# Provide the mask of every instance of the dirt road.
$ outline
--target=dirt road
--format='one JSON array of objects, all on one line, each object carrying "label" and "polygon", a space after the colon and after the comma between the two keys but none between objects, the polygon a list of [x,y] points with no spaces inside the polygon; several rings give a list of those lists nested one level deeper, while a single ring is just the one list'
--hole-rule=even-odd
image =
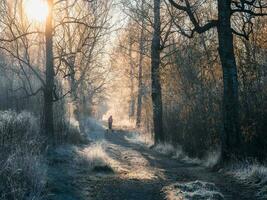
[{"label": "dirt road", "polygon": [[[130,132],[119,130],[112,133],[108,133],[103,129],[97,129],[99,130],[89,133],[96,143],[100,142],[104,149],[107,164],[111,169],[103,167],[95,167],[93,170],[84,163],[79,165],[74,164],[76,159],[75,149],[69,147],[68,152],[63,148],[54,152],[51,158],[50,176],[49,181],[49,190],[53,192],[48,199],[67,200],[91,200],[162,200],[166,198],[165,192],[163,192],[163,188],[177,182],[181,184],[185,184],[189,182],[207,182],[215,185],[218,190],[217,192],[222,194],[225,200],[255,200],[253,188],[237,183],[235,179],[216,172],[212,172],[201,166],[182,162],[160,154],[153,150],[143,145],[130,142],[127,138],[130,137]],[[78,148],[81,152],[89,146],[85,145]],[[200,196],[192,196],[192,199],[206,199]],[[222,199],[220,195],[217,199]],[[183,199],[178,197],[175,199]]]}]

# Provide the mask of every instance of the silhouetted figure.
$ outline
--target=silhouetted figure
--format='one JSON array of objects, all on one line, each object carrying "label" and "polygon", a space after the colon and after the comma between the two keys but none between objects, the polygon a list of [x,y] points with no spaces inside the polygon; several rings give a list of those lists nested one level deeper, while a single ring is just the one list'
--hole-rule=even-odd
[{"label": "silhouetted figure", "polygon": [[113,131],[112,130],[113,119],[112,115],[108,118],[108,124],[109,130]]}]

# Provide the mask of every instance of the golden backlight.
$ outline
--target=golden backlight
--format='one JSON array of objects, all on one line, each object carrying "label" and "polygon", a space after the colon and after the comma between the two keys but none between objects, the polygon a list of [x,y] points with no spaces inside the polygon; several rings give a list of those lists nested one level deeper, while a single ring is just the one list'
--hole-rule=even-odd
[{"label": "golden backlight", "polygon": [[48,14],[48,5],[46,1],[47,0],[24,0],[25,4],[24,3],[25,8],[25,12],[28,19],[29,20],[33,22],[45,22],[46,18]]}]

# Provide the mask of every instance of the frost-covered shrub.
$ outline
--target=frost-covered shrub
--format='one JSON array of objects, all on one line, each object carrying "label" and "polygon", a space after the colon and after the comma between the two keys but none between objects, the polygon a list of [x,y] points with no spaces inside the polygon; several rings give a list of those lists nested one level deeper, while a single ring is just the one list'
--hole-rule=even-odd
[{"label": "frost-covered shrub", "polygon": [[233,174],[234,176],[240,180],[250,182],[262,183],[261,182],[267,183],[267,167],[259,164],[260,163],[254,162],[256,163],[250,163],[242,162],[244,163],[234,164],[230,167],[229,173]]},{"label": "frost-covered shrub", "polygon": [[202,160],[201,158],[202,164],[203,165],[205,165],[203,166],[211,168],[213,167],[218,163],[221,156],[220,149],[219,151],[217,147],[217,150],[212,150],[209,152],[207,152],[203,158]]},{"label": "frost-covered shrub", "polygon": [[206,167],[212,167],[216,165],[219,160],[220,156],[220,154],[219,150],[216,150],[206,153],[207,154],[200,159],[196,157],[191,157],[189,156],[184,152],[182,147],[178,145],[175,148],[173,145],[166,143],[161,143],[154,146],[154,150],[159,153],[182,161],[186,163],[197,164],[199,164]]},{"label": "frost-covered shrub", "polygon": [[45,142],[44,138],[40,136],[38,129],[38,125],[37,121],[33,115],[27,112],[18,113],[11,111],[2,111],[0,114],[0,176],[0,199],[4,200],[41,199],[44,189],[46,181],[46,168],[45,163],[40,153],[40,150]]},{"label": "frost-covered shrub", "polygon": [[35,199],[41,199],[44,194],[43,193],[45,188],[46,180],[46,168],[45,163],[41,156],[37,155],[23,154],[18,153],[13,155],[10,155],[2,168],[0,172],[1,179],[0,180],[0,200],[8,200]]},{"label": "frost-covered shrub", "polygon": [[68,120],[66,118],[62,118],[61,121],[57,121],[57,124],[55,124],[55,136],[54,141],[57,145],[66,144],[80,144],[87,143],[85,136],[81,130],[79,122],[76,119],[72,118]]},{"label": "frost-covered shrub", "polygon": [[181,146],[174,147],[173,145],[166,143],[162,143],[155,145],[154,148],[155,151],[161,154],[171,157],[171,158],[180,160],[186,163],[197,164],[202,164],[202,161],[200,159],[196,158],[192,158],[190,157],[185,153],[184,152]]},{"label": "frost-covered shrub", "polygon": [[106,170],[113,171],[110,164],[111,160],[111,159],[108,155],[105,150],[105,142],[97,142],[82,150],[83,151],[78,151],[78,155],[76,162],[77,163],[80,165],[84,165],[88,166],[91,170],[99,169],[100,168]]},{"label": "frost-covered shrub", "polygon": [[68,131],[66,135],[67,138],[67,142],[73,144],[79,144],[87,142],[85,141],[85,137],[83,136],[78,128],[71,125],[68,130]]},{"label": "frost-covered shrub", "polygon": [[161,144],[157,144],[154,148],[155,151],[164,155],[171,156],[175,155],[176,151],[175,147],[173,145],[166,143],[159,143]]},{"label": "frost-covered shrub", "polygon": [[87,141],[85,137],[81,132],[79,128],[80,127],[74,126],[75,125],[69,123],[65,123],[65,128],[63,129],[64,131],[58,133],[57,136],[56,142],[58,145],[63,144],[82,144],[87,143]]},{"label": "frost-covered shrub", "polygon": [[148,133],[144,131],[137,132],[133,132],[133,131],[131,132],[125,136],[125,139],[132,143],[138,144],[140,145],[149,146],[149,147],[153,146],[154,142],[151,134]]},{"label": "frost-covered shrub", "polygon": [[166,197],[167,200],[176,200],[180,199],[187,200],[224,200],[224,196],[220,193],[219,189],[214,185],[216,184],[201,181],[197,181],[185,183],[177,183],[170,186],[165,187],[164,190]]},{"label": "frost-covered shrub", "polygon": [[[41,138],[39,134],[38,125],[37,121],[34,116],[30,113],[26,112],[22,112],[18,114],[16,112],[12,111],[1,111],[0,114],[0,147],[2,152],[6,152],[15,151],[19,149],[22,150],[26,148],[29,149],[33,149],[39,148],[39,145]],[[35,145],[37,144],[38,146]]]},{"label": "frost-covered shrub", "polygon": [[257,195],[259,199],[267,199],[267,169],[266,165],[259,164],[258,162],[254,161],[242,161],[244,162],[236,163],[230,165],[225,169],[226,173],[231,175],[232,176],[233,176],[241,182],[251,185],[252,185],[258,188]]}]

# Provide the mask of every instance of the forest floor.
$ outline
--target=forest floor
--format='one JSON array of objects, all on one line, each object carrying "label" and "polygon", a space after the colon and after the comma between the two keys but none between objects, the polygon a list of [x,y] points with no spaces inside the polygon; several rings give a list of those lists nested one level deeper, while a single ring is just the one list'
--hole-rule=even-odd
[{"label": "forest floor", "polygon": [[88,131],[90,144],[77,147],[71,146],[62,146],[53,151],[49,156],[48,185],[48,190],[50,194],[47,199],[54,200],[157,200],[184,200],[182,199],[203,200],[207,199],[214,200],[256,200],[255,193],[255,189],[243,184],[239,183],[233,178],[222,173],[213,172],[199,165],[187,163],[165,156],[146,146],[141,144],[131,142],[127,138],[131,136],[130,132],[126,130],[116,130],[113,132],[107,132],[104,127],[99,127],[93,131]]}]

